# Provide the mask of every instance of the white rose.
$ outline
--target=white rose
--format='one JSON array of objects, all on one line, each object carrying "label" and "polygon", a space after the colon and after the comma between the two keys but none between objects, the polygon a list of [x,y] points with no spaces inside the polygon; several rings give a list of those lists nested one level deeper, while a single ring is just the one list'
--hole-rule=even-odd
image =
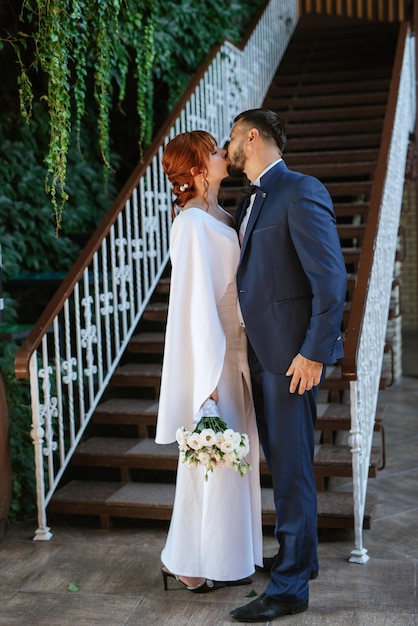
[{"label": "white rose", "polygon": [[221,449],[224,439],[223,433],[216,433],[216,440],[215,444],[217,448]]}]

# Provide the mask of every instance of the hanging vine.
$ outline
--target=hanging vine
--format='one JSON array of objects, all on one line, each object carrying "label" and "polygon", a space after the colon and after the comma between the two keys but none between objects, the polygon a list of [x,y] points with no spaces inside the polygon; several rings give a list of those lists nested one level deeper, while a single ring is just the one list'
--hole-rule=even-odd
[{"label": "hanging vine", "polygon": [[93,7],[92,18],[92,29],[96,32],[94,74],[94,92],[98,107],[99,142],[102,158],[107,168],[111,170],[110,159],[109,136],[109,116],[112,100],[112,75],[111,68],[115,68],[116,60],[115,47],[114,42],[118,35],[118,17],[120,9],[120,0],[112,0],[105,2],[101,0],[96,0]]},{"label": "hanging vine", "polygon": [[38,16],[38,29],[34,36],[40,66],[48,77],[48,93],[44,97],[47,101],[49,113],[50,136],[48,153],[45,157],[47,172],[45,183],[46,192],[50,194],[56,217],[56,227],[57,233],[61,226],[63,206],[68,197],[65,189],[68,147],[70,142],[71,126],[71,112],[69,54],[71,43],[70,16],[68,12],[68,0],[49,0],[48,2],[38,1]]},{"label": "hanging vine", "polygon": [[[136,99],[136,108],[140,125],[138,142],[141,158],[144,146],[149,144],[151,140],[152,126],[149,122],[152,118],[153,90],[152,73],[155,54],[154,38],[155,26],[155,8],[153,0],[141,3],[134,0],[127,0],[124,4],[124,10],[129,17],[124,22],[126,26],[123,36],[124,43],[123,50],[133,49],[134,53],[134,73],[137,88]],[[121,78],[120,87],[120,101],[125,97],[126,79],[129,68],[129,56],[118,50],[119,62],[118,66]]]},{"label": "hanging vine", "polygon": [[[20,69],[18,80],[21,115],[28,121],[31,117],[34,94],[33,85],[29,76],[32,71],[42,72],[47,78],[47,91],[40,96],[48,105],[50,125],[50,135],[48,151],[44,159],[47,167],[45,186],[55,211],[57,234],[61,226],[63,208],[68,197],[66,189],[67,156],[73,122],[76,126],[78,145],[82,129],[82,121],[85,114],[89,74],[92,79],[95,99],[97,106],[97,123],[99,138],[99,147],[103,162],[105,180],[112,169],[110,154],[110,115],[113,104],[114,84],[119,84],[119,101],[124,100],[132,50],[135,63],[134,74],[137,80],[137,109],[139,117],[138,140],[141,150],[145,141],[150,141],[152,129],[152,84],[151,77],[154,54],[153,34],[154,28],[152,0],[141,2],[130,0],[24,0],[20,17],[22,27],[17,36],[8,36],[2,40],[11,44],[15,51]],[[34,42],[34,57],[27,65],[22,58],[27,52],[30,39]],[[123,28],[121,33],[120,22],[123,8]]]},{"label": "hanging vine", "polygon": [[74,42],[73,49],[73,61],[76,80],[73,89],[75,105],[75,111],[77,130],[77,143],[80,150],[81,121],[85,113],[85,108],[87,89],[87,60],[90,35],[89,26],[87,16],[89,13],[86,9],[84,0],[73,0],[72,7],[71,22],[73,30],[72,37]]}]

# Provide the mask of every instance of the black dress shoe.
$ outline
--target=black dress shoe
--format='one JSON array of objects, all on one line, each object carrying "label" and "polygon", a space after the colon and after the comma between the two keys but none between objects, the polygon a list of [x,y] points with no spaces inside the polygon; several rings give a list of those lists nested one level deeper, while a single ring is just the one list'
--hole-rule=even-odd
[{"label": "black dress shoe", "polygon": [[308,600],[295,603],[284,603],[263,593],[258,598],[246,605],[238,608],[230,612],[230,616],[234,619],[241,622],[254,622],[269,621],[278,617],[301,613],[308,609]]},{"label": "black dress shoe", "polygon": [[[256,565],[256,569],[265,573],[270,573],[273,565],[276,558],[276,556],[272,556],[274,557],[263,557],[263,567],[257,566]],[[310,580],[313,580],[319,577],[319,569],[315,569],[311,571]]]}]

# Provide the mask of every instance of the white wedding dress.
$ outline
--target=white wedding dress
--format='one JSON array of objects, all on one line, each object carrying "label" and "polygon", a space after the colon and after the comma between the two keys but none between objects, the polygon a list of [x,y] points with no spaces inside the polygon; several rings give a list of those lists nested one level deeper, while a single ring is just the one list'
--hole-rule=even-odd
[{"label": "white wedding dress", "polygon": [[200,407],[216,387],[219,395],[218,407],[222,419],[233,429],[249,436],[250,452],[247,458],[253,469],[242,476],[231,468],[220,467],[209,473],[208,480],[204,480],[205,469],[200,466],[191,470],[179,461],[174,507],[166,544],[161,555],[162,562],[171,571],[182,576],[207,578],[222,581],[235,580],[252,575],[255,564],[262,565],[261,495],[259,476],[259,446],[247,359],[246,335],[238,320],[235,275],[240,252],[236,231],[200,209],[191,208],[181,212],[174,221],[170,239],[172,266],[171,289],[156,437],[157,444],[174,442],[177,428],[183,425],[190,431],[198,420]]}]

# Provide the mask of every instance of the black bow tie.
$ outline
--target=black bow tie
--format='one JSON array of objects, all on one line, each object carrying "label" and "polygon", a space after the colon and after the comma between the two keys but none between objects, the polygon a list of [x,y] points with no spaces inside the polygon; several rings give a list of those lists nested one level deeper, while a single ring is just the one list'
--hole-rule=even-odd
[{"label": "black bow tie", "polygon": [[247,195],[251,195],[257,192],[260,188],[259,186],[255,185],[250,185],[250,186],[242,188],[241,189],[242,192]]}]

